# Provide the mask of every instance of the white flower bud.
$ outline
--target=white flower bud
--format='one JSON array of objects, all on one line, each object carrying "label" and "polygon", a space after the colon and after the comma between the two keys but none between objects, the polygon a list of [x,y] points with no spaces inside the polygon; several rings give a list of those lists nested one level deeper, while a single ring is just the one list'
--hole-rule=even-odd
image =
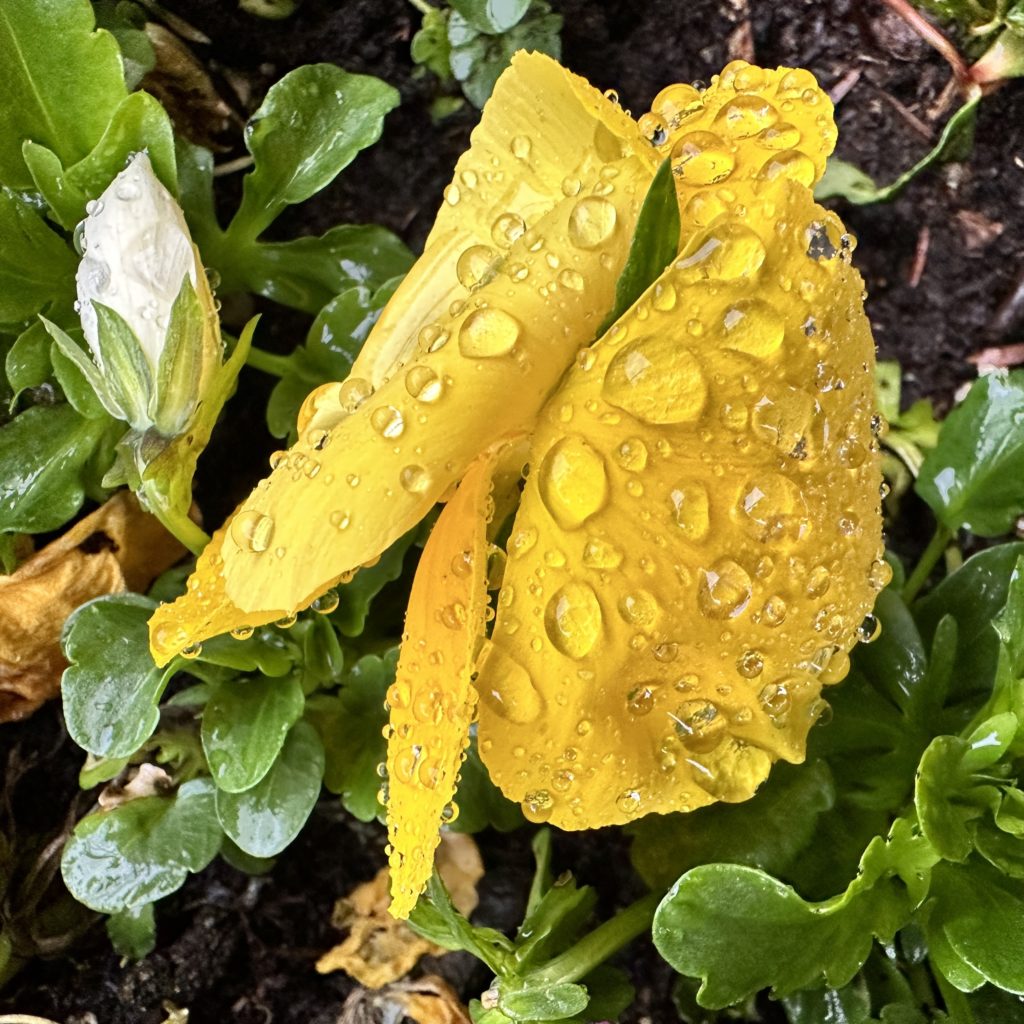
[{"label": "white flower bud", "polygon": [[132,329],[155,376],[165,343],[171,310],[186,275],[199,293],[198,276],[202,274],[181,208],[155,175],[147,154],[139,152],[98,198],[89,204],[82,234],[83,257],[76,276],[82,328],[98,364],[102,362],[97,316],[93,306],[94,300],[116,311]]}]

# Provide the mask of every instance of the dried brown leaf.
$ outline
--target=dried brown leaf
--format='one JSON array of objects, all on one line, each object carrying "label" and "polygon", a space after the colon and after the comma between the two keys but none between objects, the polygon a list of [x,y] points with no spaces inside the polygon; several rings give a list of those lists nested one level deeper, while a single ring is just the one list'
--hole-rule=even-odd
[{"label": "dried brown leaf", "polygon": [[[415,934],[405,922],[390,916],[390,871],[385,867],[370,881],[362,884],[335,904],[332,921],[337,927],[350,929],[346,939],[321,957],[316,966],[320,974],[342,969],[368,989],[378,989],[406,975],[423,955],[443,955],[446,951]],[[470,836],[450,833],[444,836],[437,855],[437,868],[451,895],[454,905],[466,916],[477,906],[476,884],[483,875],[483,866],[477,846]]]},{"label": "dried brown leaf", "polygon": [[338,1024],[381,1024],[407,1018],[420,1024],[470,1024],[471,1018],[455,992],[445,981],[435,975],[428,975],[415,981],[394,983],[376,991],[358,988],[346,1000]]},{"label": "dried brown leaf", "polygon": [[145,591],[153,579],[183,556],[184,549],[155,518],[143,511],[130,492],[121,492],[26,561],[11,576],[0,576],[0,723],[23,718],[59,692],[60,677],[66,665],[60,646],[60,634],[66,618],[79,606],[97,597],[126,590]]}]

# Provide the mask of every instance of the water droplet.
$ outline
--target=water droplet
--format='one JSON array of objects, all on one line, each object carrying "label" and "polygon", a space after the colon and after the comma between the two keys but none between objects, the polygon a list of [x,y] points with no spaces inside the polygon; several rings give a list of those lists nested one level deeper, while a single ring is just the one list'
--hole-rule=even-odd
[{"label": "water droplet", "polygon": [[657,620],[660,613],[658,603],[652,594],[643,590],[623,594],[618,603],[618,610],[624,621],[645,630],[651,629]]},{"label": "water droplet", "polygon": [[662,312],[669,312],[675,308],[677,300],[677,294],[675,286],[669,281],[660,281],[655,284],[652,299],[652,304],[655,309]]},{"label": "water droplet", "polygon": [[278,628],[283,629],[289,629],[293,627],[297,620],[297,614],[291,613],[292,614],[287,614],[273,624]]},{"label": "water droplet", "polygon": [[735,166],[735,159],[720,137],[711,132],[697,131],[685,135],[676,142],[671,151],[671,162],[673,173],[681,180],[691,185],[710,185],[723,181],[731,174]]},{"label": "water droplet", "polygon": [[701,110],[703,106],[702,94],[691,85],[677,83],[667,87],[657,94],[652,103],[651,110],[670,130],[677,129],[680,124]]},{"label": "water droplet", "polygon": [[568,268],[564,268],[558,275],[557,281],[564,287],[573,291],[582,291],[585,286],[585,281],[582,275],[578,271]]},{"label": "water droplet", "polygon": [[524,160],[528,158],[531,150],[531,141],[529,137],[524,135],[517,135],[512,140],[510,148],[513,154],[517,159]]},{"label": "water droplet", "polygon": [[493,280],[502,257],[495,250],[483,245],[475,245],[469,247],[461,253],[456,263],[456,275],[460,283],[466,288],[472,290]]},{"label": "water droplet", "polygon": [[554,801],[548,790],[538,789],[525,794],[522,804],[522,809],[525,817],[532,822],[540,823],[546,821],[550,818],[554,805]]},{"label": "water droplet", "polygon": [[348,528],[351,523],[351,517],[349,512],[344,510],[335,510],[330,514],[329,521],[331,525],[340,530],[344,530]]},{"label": "water droplet", "polygon": [[519,527],[512,534],[508,543],[508,553],[513,558],[520,557],[533,548],[536,543],[538,536],[537,530],[532,527]]},{"label": "water droplet", "polygon": [[608,481],[603,457],[582,437],[571,435],[558,440],[546,454],[539,470],[538,484],[542,501],[549,512],[562,529],[576,529],[605,505],[608,493]]},{"label": "water droplet", "polygon": [[373,392],[373,387],[368,381],[357,377],[350,377],[341,384],[338,393],[338,400],[344,410],[349,413],[354,413]]},{"label": "water droplet", "polygon": [[758,134],[776,123],[779,119],[778,111],[767,99],[758,95],[739,95],[723,107],[715,117],[715,124],[729,136],[734,139],[746,139]]},{"label": "water droplet", "polygon": [[435,371],[425,365],[418,365],[409,369],[405,376],[405,383],[406,389],[411,396],[421,402],[429,404],[435,402],[443,394],[443,383]]},{"label": "water droplet", "polygon": [[830,574],[828,568],[823,565],[818,565],[811,570],[806,582],[805,590],[808,596],[813,597],[819,597],[824,595],[828,591],[830,584]]},{"label": "water droplet", "polygon": [[766,302],[756,299],[745,299],[732,304],[726,311],[723,318],[725,347],[762,359],[770,358],[779,350],[783,342],[785,330],[782,316]]},{"label": "water droplet", "polygon": [[617,221],[617,213],[614,205],[606,199],[598,196],[589,196],[582,199],[575,205],[569,216],[568,231],[571,242],[577,247],[588,250],[597,248],[607,241],[615,230]]},{"label": "water droplet", "polygon": [[522,217],[515,213],[507,212],[498,216],[492,224],[491,236],[496,245],[503,248],[508,248],[526,233],[526,224]]},{"label": "water droplet", "polygon": [[752,582],[746,570],[736,562],[730,559],[720,559],[709,569],[700,569],[698,589],[698,605],[704,616],[717,619],[732,618],[742,613],[746,608],[752,595]]},{"label": "water droplet", "polygon": [[229,531],[232,539],[241,550],[257,553],[266,551],[270,544],[274,531],[275,524],[273,518],[256,510],[246,510],[239,513],[232,519]]},{"label": "water droplet", "polygon": [[564,195],[569,198],[575,197],[581,191],[582,183],[578,178],[570,177],[566,177],[561,184],[561,188]]},{"label": "water droplet", "polygon": [[437,324],[431,324],[422,328],[418,335],[418,344],[421,350],[426,353],[435,352],[443,348],[449,337],[449,331]]},{"label": "water droplet", "polygon": [[414,494],[420,494],[427,490],[431,482],[430,473],[420,465],[410,464],[402,468],[399,476],[401,486],[407,491]]},{"label": "water droplet", "polygon": [[535,688],[529,672],[509,653],[490,639],[484,639],[481,644],[476,666],[478,672],[477,687],[481,698],[495,713],[509,721],[519,724],[527,724],[537,719],[543,708],[543,699]]},{"label": "water droplet", "polygon": [[881,632],[881,622],[873,615],[869,614],[863,619],[856,632],[856,640],[861,643],[870,643],[876,640],[879,636]]},{"label": "water droplet", "polygon": [[777,723],[790,709],[792,705],[792,698],[785,680],[766,684],[760,692],[758,699],[762,707],[771,719]]},{"label": "water droplet", "polygon": [[231,630],[230,633],[231,637],[237,640],[242,641],[247,640],[252,637],[255,631],[253,626],[240,626]]},{"label": "water droplet", "polygon": [[760,651],[753,649],[748,649],[741,654],[737,661],[737,670],[742,677],[749,679],[753,679],[760,675],[764,667],[764,657]]},{"label": "water droplet", "polygon": [[879,591],[889,584],[894,574],[892,568],[886,560],[878,559],[873,561],[869,569],[869,582],[874,590]]},{"label": "water droplet", "polygon": [[617,448],[615,454],[616,460],[621,467],[631,472],[640,472],[646,467],[648,460],[648,449],[640,437],[631,437],[623,441]]},{"label": "water droplet", "polygon": [[583,553],[583,564],[589,568],[604,569],[613,569],[618,567],[624,558],[621,551],[611,543],[599,538],[590,538],[585,545]]},{"label": "water droplet", "polygon": [[765,181],[771,181],[783,177],[797,182],[807,187],[812,187],[817,176],[817,171],[813,162],[810,158],[798,150],[787,150],[770,157],[764,164],[758,173],[758,179]]},{"label": "water droplet", "polygon": [[513,349],[520,335],[520,324],[513,316],[500,310],[487,308],[472,312],[461,325],[458,338],[460,351],[465,356],[472,358],[486,358],[506,355]]},{"label": "water droplet", "polygon": [[631,817],[636,815],[640,810],[642,800],[640,793],[636,790],[631,789],[623,792],[616,798],[616,806],[621,813]]},{"label": "water droplet", "polygon": [[198,659],[202,652],[202,644],[198,641],[187,645],[181,649],[179,653],[181,657],[190,660]]},{"label": "water droplet", "polygon": [[686,480],[678,483],[669,493],[669,503],[676,525],[681,529],[688,540],[699,541],[706,537],[710,527],[709,506],[709,497],[706,487],[697,480]]},{"label": "water droplet", "polygon": [[765,601],[760,613],[760,620],[769,627],[774,628],[780,626],[785,620],[788,610],[785,600],[779,595],[772,595]]},{"label": "water droplet", "polygon": [[720,224],[697,236],[685,247],[681,256],[675,265],[678,270],[690,272],[683,276],[688,282],[703,279],[718,280],[732,280],[756,274],[766,259],[766,249],[760,237],[750,228],[733,220],[724,224]]},{"label": "water droplet", "polygon": [[115,195],[117,199],[124,201],[133,201],[141,197],[142,192],[139,180],[133,175],[122,174],[116,179],[115,188]]},{"label": "water droplet", "polygon": [[693,352],[679,345],[677,338],[668,334],[659,334],[636,340],[618,351],[609,364],[604,378],[603,395],[608,402],[646,422],[658,424],[692,422],[699,418],[706,404],[708,388],[699,364]]},{"label": "water droplet", "polygon": [[330,614],[336,610],[340,603],[340,596],[336,590],[331,589],[327,591],[312,602],[311,608],[314,612],[325,615]]},{"label": "water droplet", "polygon": [[370,418],[371,424],[376,431],[383,437],[389,439],[397,438],[403,433],[405,424],[403,415],[400,410],[389,405],[379,407],[373,411]]},{"label": "water droplet", "polygon": [[699,753],[712,751],[725,737],[727,723],[713,702],[701,698],[681,703],[669,716],[674,726],[675,733],[684,744],[688,750]]},{"label": "water droplet", "polygon": [[561,654],[578,661],[588,654],[600,636],[602,629],[602,615],[600,605],[593,589],[586,583],[571,581],[558,590],[550,600],[545,611],[544,621],[547,634],[553,645]]}]

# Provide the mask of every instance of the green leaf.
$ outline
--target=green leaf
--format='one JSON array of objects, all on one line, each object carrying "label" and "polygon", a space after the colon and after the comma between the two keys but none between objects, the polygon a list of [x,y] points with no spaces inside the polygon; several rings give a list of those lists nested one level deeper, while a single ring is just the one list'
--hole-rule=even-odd
[{"label": "green leaf", "polygon": [[142,960],[156,947],[156,927],[153,903],[146,903],[139,906],[122,910],[111,915],[106,922],[106,931],[115,950],[122,957],[132,960]]},{"label": "green leaf", "polygon": [[623,315],[658,278],[669,263],[678,254],[680,231],[680,218],[674,177],[671,168],[670,161],[665,159],[656,173],[642,205],[626,262],[616,284],[614,306],[597,332],[598,338]]},{"label": "green leaf", "polygon": [[851,163],[833,155],[827,162],[824,174],[814,190],[815,197],[819,202],[831,198],[842,198],[856,205],[865,205],[880,201],[884,198],[884,192],[869,175]]},{"label": "green leaf", "polygon": [[274,763],[291,728],[302,715],[305,700],[297,678],[276,679],[255,677],[228,682],[218,686],[203,713],[201,736],[204,750],[214,780],[220,790],[237,793],[249,789],[263,778]]},{"label": "green leaf", "polygon": [[950,413],[942,426],[937,445],[926,457],[916,484],[916,491],[932,508],[940,522],[953,531],[963,527],[981,536],[994,536],[1008,532],[1024,507],[1024,374],[996,372],[982,377],[975,382],[964,401]]},{"label": "green leaf", "polygon": [[74,516],[81,506],[90,477],[88,464],[108,428],[109,420],[85,419],[69,406],[64,404],[51,407],[32,407],[0,429],[0,531],[36,533],[57,529]]},{"label": "green leaf", "polygon": [[316,314],[333,298],[352,286],[363,284],[375,289],[391,278],[406,272],[413,260],[406,246],[388,230],[374,225],[340,225],[317,237],[304,237],[285,242],[270,242],[256,244],[214,263],[223,275],[223,291],[246,290],[311,314]]},{"label": "green leaf", "polygon": [[116,913],[151,903],[179,889],[189,874],[203,870],[216,855],[222,836],[214,811],[214,786],[210,779],[202,778],[184,783],[172,797],[156,796],[134,799],[113,809],[88,815],[78,824],[65,847],[61,863],[64,881],[72,895],[91,909],[104,913]]},{"label": "green leaf", "polygon": [[424,12],[421,26],[412,39],[410,50],[414,63],[427,68],[444,83],[452,78],[449,64],[450,54],[450,46],[447,33],[448,11],[432,8]]},{"label": "green leaf", "polygon": [[132,329],[117,311],[96,301],[92,304],[97,317],[99,361],[103,368],[104,379],[113,399],[125,412],[128,423],[140,431],[149,427],[149,409],[154,389],[150,367],[142,346]]},{"label": "green leaf", "polygon": [[70,230],[85,216],[88,201],[98,198],[125,167],[130,156],[144,150],[149,154],[156,175],[172,193],[177,192],[177,177],[173,131],[169,117],[159,102],[147,93],[138,92],[125,97],[113,114],[100,139],[88,155],[65,169],[58,155],[36,143],[26,144],[23,154],[37,188],[50,207],[57,221]]},{"label": "green leaf", "polygon": [[502,832],[511,831],[523,825],[525,820],[519,805],[506,798],[491,780],[487,770],[480,759],[475,735],[473,734],[466,758],[459,770],[460,779],[454,801],[459,815],[447,825],[452,831],[474,834],[490,827]]},{"label": "green leaf", "polygon": [[462,13],[455,11],[449,16],[448,27],[451,72],[460,83],[465,96],[476,106],[482,107],[490,95],[497,79],[509,64],[512,56],[519,49],[536,50],[558,59],[561,55],[561,42],[559,36],[563,21],[561,15],[551,13],[551,6],[543,0],[533,0],[525,16],[509,30],[496,35],[481,32]]},{"label": "green leaf", "polygon": [[[1017,994],[1024,994],[1024,880],[1006,878],[997,869],[982,861],[972,860],[962,866],[940,864],[933,872],[932,891],[934,902],[928,924],[929,945],[933,944],[936,932],[941,932],[951,949],[973,972],[1002,989]],[[964,981],[973,981],[969,972]]]},{"label": "green leaf", "polygon": [[5,370],[15,401],[23,390],[40,386],[50,377],[52,370],[49,353],[50,341],[42,322],[36,321],[20,334],[6,354]]},{"label": "green leaf", "polygon": [[117,43],[107,31],[93,32],[94,16],[89,0],[6,0],[0,7],[0,64],[4,69],[4,101],[0,108],[0,182],[12,188],[29,188],[33,184],[21,155],[22,141],[30,139],[53,150],[66,166],[88,155],[102,135],[126,91]]},{"label": "green leaf", "polygon": [[557,1021],[582,1013],[587,1007],[589,997],[585,986],[569,983],[563,983],[536,989],[527,988],[506,992],[500,987],[498,1007],[507,1017],[515,1021]]},{"label": "green leaf", "polygon": [[243,180],[243,200],[228,232],[236,238],[255,240],[287,205],[302,202],[326,186],[363,149],[380,139],[385,115],[400,103],[397,90],[374,77],[349,73],[330,63],[300,66],[276,82],[246,127],[246,144],[254,159],[254,168]]},{"label": "green leaf", "polygon": [[133,593],[98,598],[75,611],[65,625],[63,643],[65,654],[71,664],[62,677],[62,693],[66,725],[71,736],[78,745],[98,757],[126,757],[136,752],[155,730],[159,719],[158,702],[167,682],[176,669],[174,662],[166,669],[156,668],[149,650],[148,619],[157,605],[150,600]]},{"label": "green leaf", "polygon": [[312,810],[319,795],[324,771],[324,755],[323,746],[315,729],[306,722],[299,721],[291,729],[272,767],[255,786],[241,793],[232,793],[218,790],[216,796],[217,815],[226,834],[245,852],[253,856],[266,858],[277,855],[295,839]]},{"label": "green leaf", "polygon": [[265,626],[246,639],[237,639],[229,635],[217,636],[203,643],[201,652],[197,660],[207,664],[233,669],[239,672],[257,672],[263,675],[276,678],[288,674],[296,663],[298,652],[295,644],[278,630]]},{"label": "green leaf", "polygon": [[325,748],[324,784],[329,791],[339,795],[346,809],[362,821],[372,821],[382,810],[377,797],[382,781],[376,769],[386,758],[386,742],[381,732],[388,719],[384,704],[387,689],[393,681],[398,652],[397,647],[384,657],[369,654],[360,659],[345,676],[337,695],[317,694],[307,701],[309,719],[319,732]]},{"label": "green leaf", "polygon": [[[45,222],[40,212],[6,189],[0,189],[0,323],[9,324],[24,322],[54,301],[74,291],[74,274],[78,261],[70,248]],[[4,14],[0,11],[0,31]]]},{"label": "green leaf", "polygon": [[993,620],[993,626],[1008,656],[1010,663],[1009,667],[1015,678],[1024,677],[1024,554],[1017,560],[1009,581],[1006,603],[1001,611]]},{"label": "green leaf", "polygon": [[125,420],[125,412],[111,394],[103,374],[90,356],[61,328],[44,317],[40,317],[41,325],[53,340],[48,355],[48,360],[52,365],[56,376],[73,408],[82,415],[92,419],[101,417],[105,412],[116,419]]},{"label": "green leaf", "polygon": [[719,1009],[770,987],[778,997],[825,984],[838,989],[850,981],[867,958],[874,938],[888,943],[909,918],[911,910],[927,893],[928,868],[935,858],[929,845],[898,819],[888,841],[876,837],[865,851],[857,877],[842,894],[820,903],[806,903],[795,890],[761,871],[741,866],[714,864],[698,867],[683,875],[662,901],[654,917],[653,940],[661,955],[680,973],[703,980],[698,995],[700,1005]]},{"label": "green leaf", "polygon": [[836,796],[831,774],[825,763],[819,760],[802,766],[778,765],[753,798],[741,804],[718,804],[686,814],[651,815],[630,827],[632,862],[652,890],[668,886],[684,872],[698,865],[718,861],[754,867],[775,875],[784,874],[789,865],[814,838],[820,815],[833,807]]},{"label": "green leaf", "polygon": [[392,543],[373,566],[360,569],[349,583],[338,587],[339,606],[330,616],[332,622],[344,637],[358,637],[362,635],[372,602],[387,584],[397,580],[401,576],[406,553],[421,534],[421,527],[415,527]]},{"label": "green leaf", "polygon": [[530,0],[450,0],[451,7],[469,22],[477,31],[495,35],[504,33],[520,22],[530,6]]}]

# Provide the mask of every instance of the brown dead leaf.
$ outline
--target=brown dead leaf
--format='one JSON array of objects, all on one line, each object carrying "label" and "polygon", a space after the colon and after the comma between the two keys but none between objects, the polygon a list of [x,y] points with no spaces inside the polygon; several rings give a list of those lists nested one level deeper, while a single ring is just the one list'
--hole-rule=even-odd
[{"label": "brown dead leaf", "polygon": [[130,590],[144,592],[155,577],[179,560],[186,551],[155,518],[142,510],[134,497],[124,490],[23,563],[12,575],[0,576],[0,723],[23,718],[59,692],[60,677],[67,664],[60,649],[60,635],[65,621],[74,609],[98,596]]},{"label": "brown dead leaf", "polygon": [[164,768],[148,763],[143,763],[136,769],[127,782],[122,783],[115,780],[107,785],[99,794],[98,803],[102,810],[109,810],[135,799],[168,793],[173,787],[172,779]]},{"label": "brown dead leaf", "polygon": [[[381,869],[372,881],[362,884],[335,904],[331,922],[337,927],[350,929],[344,941],[321,957],[316,966],[320,974],[342,969],[368,989],[378,989],[406,975],[423,955],[442,955],[446,951],[415,934],[406,923],[390,916],[390,872],[386,867]],[[438,849],[437,868],[457,909],[467,917],[479,903],[475,886],[484,873],[478,847],[470,836],[446,832]]]},{"label": "brown dead leaf", "polygon": [[962,236],[965,247],[970,251],[977,251],[986,247],[998,238],[1004,230],[1004,224],[998,221],[994,221],[978,211],[970,210],[961,210],[954,216]]},{"label": "brown dead leaf", "polygon": [[140,86],[157,98],[168,112],[177,131],[192,142],[219,153],[231,149],[231,141],[226,138],[234,123],[241,124],[241,119],[218,92],[207,70],[180,37],[163,26],[151,22],[146,24],[146,33],[153,47],[156,65],[145,77]]},{"label": "brown dead leaf", "polygon": [[382,1024],[408,1018],[420,1024],[470,1024],[471,1018],[454,991],[445,981],[435,975],[428,975],[415,981],[390,984],[379,990],[373,991],[363,988],[356,989],[346,1000],[337,1024]]}]

